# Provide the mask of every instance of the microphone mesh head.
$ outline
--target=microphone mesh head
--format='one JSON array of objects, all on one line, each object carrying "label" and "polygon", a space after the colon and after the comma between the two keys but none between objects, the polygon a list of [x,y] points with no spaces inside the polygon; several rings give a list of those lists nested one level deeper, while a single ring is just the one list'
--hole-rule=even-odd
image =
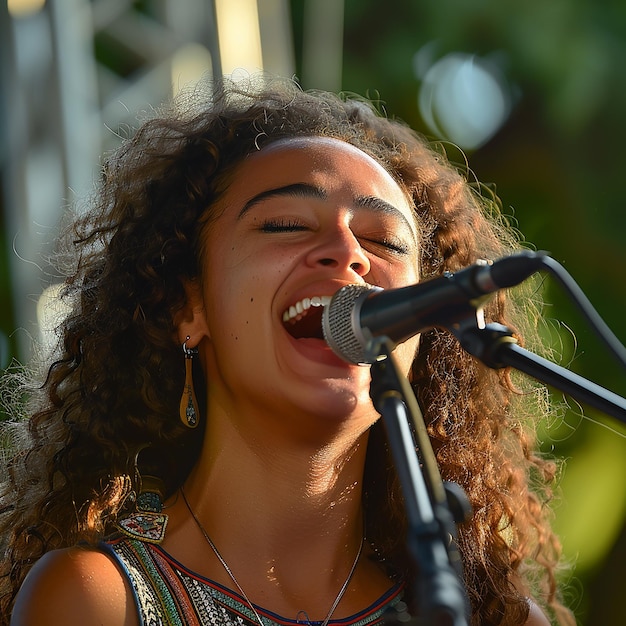
[{"label": "microphone mesh head", "polygon": [[346,361],[356,364],[364,364],[369,363],[366,350],[367,342],[364,338],[360,326],[360,302],[374,291],[371,287],[357,284],[351,284],[342,288],[332,297],[331,301],[325,308],[322,321],[323,334],[326,341],[331,348],[338,356]]}]

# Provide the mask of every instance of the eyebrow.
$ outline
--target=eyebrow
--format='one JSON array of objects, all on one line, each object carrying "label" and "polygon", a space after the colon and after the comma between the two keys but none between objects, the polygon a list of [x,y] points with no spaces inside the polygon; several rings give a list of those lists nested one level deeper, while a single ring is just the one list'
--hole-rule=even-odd
[{"label": "eyebrow", "polygon": [[296,183],[264,191],[254,196],[245,203],[238,215],[239,220],[254,206],[270,198],[275,197],[287,196],[303,198],[326,199],[327,195],[323,189],[313,185],[305,183]]},{"label": "eyebrow", "polygon": [[[304,198],[311,198],[323,200],[327,198],[327,194],[325,190],[317,186],[306,183],[296,183],[264,191],[254,196],[245,203],[238,215],[239,220],[252,208],[256,205],[272,197],[282,197],[286,196]],[[357,196],[354,201],[355,207],[367,209],[389,215],[399,220],[405,224],[413,235],[416,237],[416,228],[399,209],[379,197],[373,196]]]},{"label": "eyebrow", "polygon": [[376,196],[360,196],[355,199],[356,206],[359,207],[373,210],[393,217],[404,223],[415,237],[417,236],[416,227],[416,223],[411,223],[401,211],[393,205]]}]

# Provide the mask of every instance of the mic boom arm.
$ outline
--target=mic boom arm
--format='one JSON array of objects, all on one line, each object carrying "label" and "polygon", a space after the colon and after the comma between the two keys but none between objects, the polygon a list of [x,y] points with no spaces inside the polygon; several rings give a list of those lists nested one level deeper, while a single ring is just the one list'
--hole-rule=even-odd
[{"label": "mic boom arm", "polygon": [[449,329],[455,336],[466,351],[493,369],[498,369],[509,366],[514,368],[549,386],[556,388],[580,402],[597,409],[610,416],[626,424],[626,400],[618,395],[583,377],[543,358],[519,346],[509,329],[503,325],[492,323],[485,326],[477,324],[462,324]]}]

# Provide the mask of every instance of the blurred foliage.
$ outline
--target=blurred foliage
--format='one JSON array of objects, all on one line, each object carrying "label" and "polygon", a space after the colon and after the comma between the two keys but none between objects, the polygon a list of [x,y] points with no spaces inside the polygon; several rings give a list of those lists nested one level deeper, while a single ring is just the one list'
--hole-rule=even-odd
[{"label": "blurred foliage", "polygon": [[[626,341],[626,290],[623,277],[626,264],[626,214],[623,181],[626,96],[626,4],[621,0],[528,0],[522,3],[511,0],[387,0],[383,5],[373,0],[346,0],[343,90],[379,99],[390,115],[400,117],[416,129],[433,137],[416,105],[421,82],[415,70],[416,54],[426,48],[439,59],[450,52],[461,52],[495,60],[516,93],[512,114],[494,137],[467,157],[474,173],[482,182],[495,183],[504,208],[528,241],[563,264],[622,342]],[[626,426],[569,400],[571,407],[559,420],[545,424],[540,435],[546,452],[566,459],[555,526],[562,539],[566,557],[578,563],[566,597],[583,625],[626,623],[620,584],[626,574],[626,488]],[[563,345],[563,365],[623,396],[626,392],[625,374],[589,330],[560,289],[547,279],[547,316],[562,321],[557,342]],[[291,1],[297,34],[301,18],[301,2]]]}]

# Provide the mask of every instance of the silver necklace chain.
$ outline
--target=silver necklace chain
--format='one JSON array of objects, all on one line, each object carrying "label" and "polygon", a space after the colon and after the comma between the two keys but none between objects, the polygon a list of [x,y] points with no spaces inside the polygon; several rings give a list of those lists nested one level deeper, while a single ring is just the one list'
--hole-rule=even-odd
[{"label": "silver necklace chain", "polygon": [[[214,543],[191,507],[181,485],[180,492],[187,508],[206,541],[223,567],[254,614],[259,626],[266,626],[266,625],[243,589],[237,580],[232,570],[220,553]],[[321,626],[327,626],[338,605],[346,592],[360,559],[364,546],[365,538],[363,534],[356,556],[347,577],[342,586]],[[300,611],[298,615],[302,614],[306,615],[305,611]]]}]

